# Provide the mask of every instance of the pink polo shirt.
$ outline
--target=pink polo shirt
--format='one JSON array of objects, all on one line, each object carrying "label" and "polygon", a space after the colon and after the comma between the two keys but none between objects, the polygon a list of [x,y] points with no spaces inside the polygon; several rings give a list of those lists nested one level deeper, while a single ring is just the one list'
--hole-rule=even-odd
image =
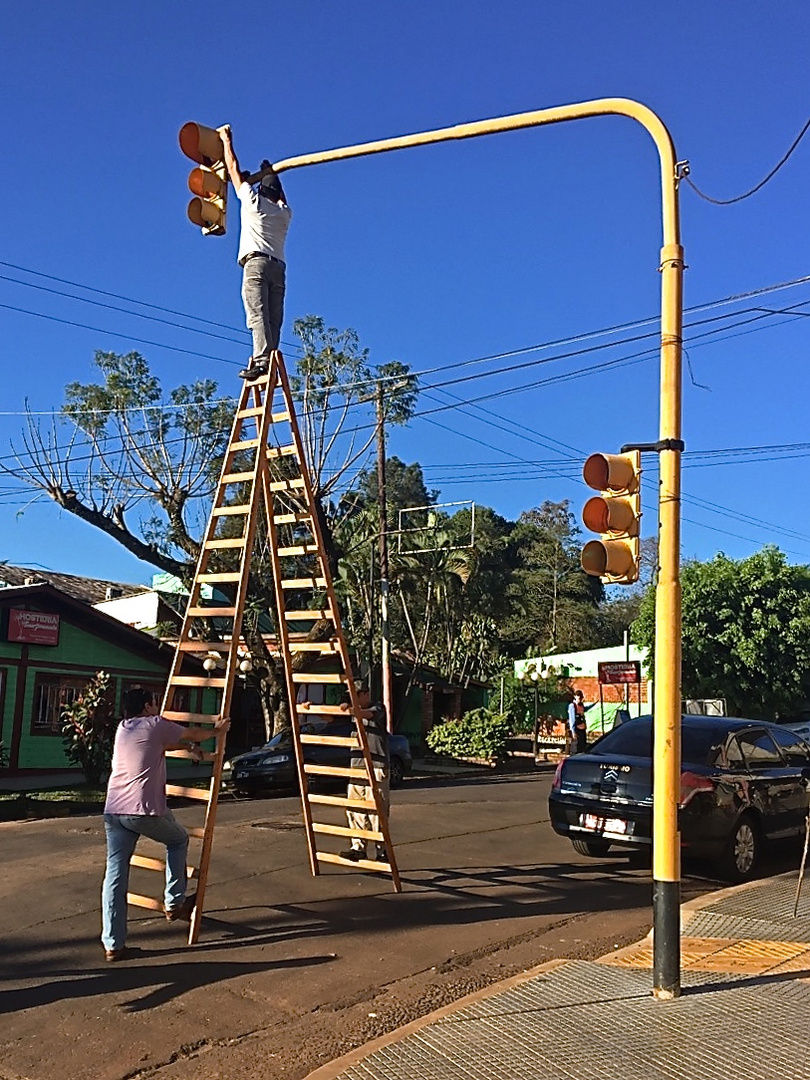
[{"label": "pink polo shirt", "polygon": [[165,751],[168,746],[178,743],[186,733],[182,726],[157,715],[132,718],[121,721],[116,732],[112,762],[104,813],[109,814],[158,816],[165,814],[167,809],[165,789],[166,781]]}]

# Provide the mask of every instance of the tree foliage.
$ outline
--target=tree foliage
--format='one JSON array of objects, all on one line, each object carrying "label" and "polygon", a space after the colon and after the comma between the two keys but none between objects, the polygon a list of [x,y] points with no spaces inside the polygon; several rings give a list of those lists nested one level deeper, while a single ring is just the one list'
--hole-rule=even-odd
[{"label": "tree foliage", "polygon": [[64,706],[61,713],[63,742],[67,758],[74,764],[82,768],[87,783],[93,786],[99,786],[111,763],[116,722],[111,717],[106,699],[110,686],[110,674],[99,670],[90,680],[79,696],[71,703]]},{"label": "tree foliage", "polygon": [[[690,698],[725,698],[729,714],[761,718],[793,715],[810,696],[810,567],[789,565],[783,552],[769,545],[750,557],[736,561],[721,553],[708,562],[691,561],[683,566],[681,575],[683,595],[683,695]],[[648,650],[652,666],[655,635],[655,596],[651,588],[644,598],[639,616],[633,626],[633,639]]]},{"label": "tree foliage", "polygon": [[458,758],[474,758],[497,761],[506,756],[507,743],[511,733],[509,720],[506,715],[494,713],[484,708],[470,710],[459,720],[447,720],[431,729],[426,736],[427,745],[436,755]]}]

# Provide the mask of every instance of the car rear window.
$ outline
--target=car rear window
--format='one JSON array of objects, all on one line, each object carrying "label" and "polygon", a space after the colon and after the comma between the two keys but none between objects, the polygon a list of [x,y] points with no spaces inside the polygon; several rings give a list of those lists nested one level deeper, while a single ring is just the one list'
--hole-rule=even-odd
[{"label": "car rear window", "polygon": [[[631,756],[651,758],[653,753],[653,723],[651,717],[642,717],[623,724],[607,734],[594,745],[591,752],[601,755],[618,756]],[[682,762],[705,765],[715,763],[719,748],[725,742],[726,733],[712,724],[704,726],[692,722],[682,725]]]}]

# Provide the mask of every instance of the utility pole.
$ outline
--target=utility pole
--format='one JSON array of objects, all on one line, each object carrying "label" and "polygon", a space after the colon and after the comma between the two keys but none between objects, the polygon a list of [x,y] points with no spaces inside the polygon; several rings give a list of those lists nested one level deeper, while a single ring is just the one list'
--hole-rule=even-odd
[{"label": "utility pole", "polygon": [[382,695],[389,731],[393,731],[393,718],[388,607],[389,568],[387,534],[386,466],[383,385],[379,380],[376,387],[377,449],[377,478],[379,513],[379,555],[381,642]]}]

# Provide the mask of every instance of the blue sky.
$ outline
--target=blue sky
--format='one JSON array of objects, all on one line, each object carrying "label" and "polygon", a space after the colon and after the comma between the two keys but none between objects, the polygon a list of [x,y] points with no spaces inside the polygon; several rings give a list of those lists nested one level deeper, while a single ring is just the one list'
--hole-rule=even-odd
[{"label": "blue sky", "polygon": [[[249,349],[240,298],[235,214],[224,239],[203,238],[185,217],[189,163],[177,148],[177,131],[186,120],[230,125],[244,165],[447,125],[607,96],[634,97],[661,115],[700,189],[718,199],[750,189],[779,161],[810,115],[807,67],[810,9],[799,1],[670,4],[448,0],[402,4],[247,1],[229,12],[214,3],[43,3],[6,5],[0,51],[0,101],[6,134],[4,223],[0,270],[0,343],[5,389],[0,418],[0,457],[19,439],[24,403],[43,413],[61,404],[65,382],[91,380],[94,350],[142,351],[166,386],[212,376],[230,393]],[[654,317],[659,312],[660,197],[657,156],[648,134],[630,120],[610,117],[292,171],[284,183],[295,215],[288,243],[287,343],[293,318],[314,312],[336,327],[355,327],[376,364],[397,358],[424,374],[420,417],[392,435],[390,451],[424,466],[428,483],[447,501],[474,499],[511,518],[549,498],[585,502],[578,462],[591,452],[658,437],[658,362],[653,339],[625,342],[655,325],[526,353],[520,350]],[[810,561],[807,458],[800,449],[751,454],[745,448],[808,442],[806,362],[810,292],[810,282],[686,315],[688,321],[716,319],[686,330],[683,554],[707,559],[720,549],[738,558],[774,541],[795,561]],[[681,201],[688,309],[809,275],[810,134],[761,192],[731,207],[712,206],[684,185]],[[26,509],[27,492],[0,477],[0,560],[125,580],[148,580],[152,569],[43,499]],[[104,299],[35,274],[39,273],[221,323],[228,331],[162,314],[172,325],[150,322],[30,286]],[[654,533],[655,469],[647,471],[645,533]],[[462,362],[506,353],[509,357],[461,367]],[[622,357],[634,362],[587,371]],[[788,316],[768,312],[804,303]],[[190,332],[190,324],[230,340]]]}]

